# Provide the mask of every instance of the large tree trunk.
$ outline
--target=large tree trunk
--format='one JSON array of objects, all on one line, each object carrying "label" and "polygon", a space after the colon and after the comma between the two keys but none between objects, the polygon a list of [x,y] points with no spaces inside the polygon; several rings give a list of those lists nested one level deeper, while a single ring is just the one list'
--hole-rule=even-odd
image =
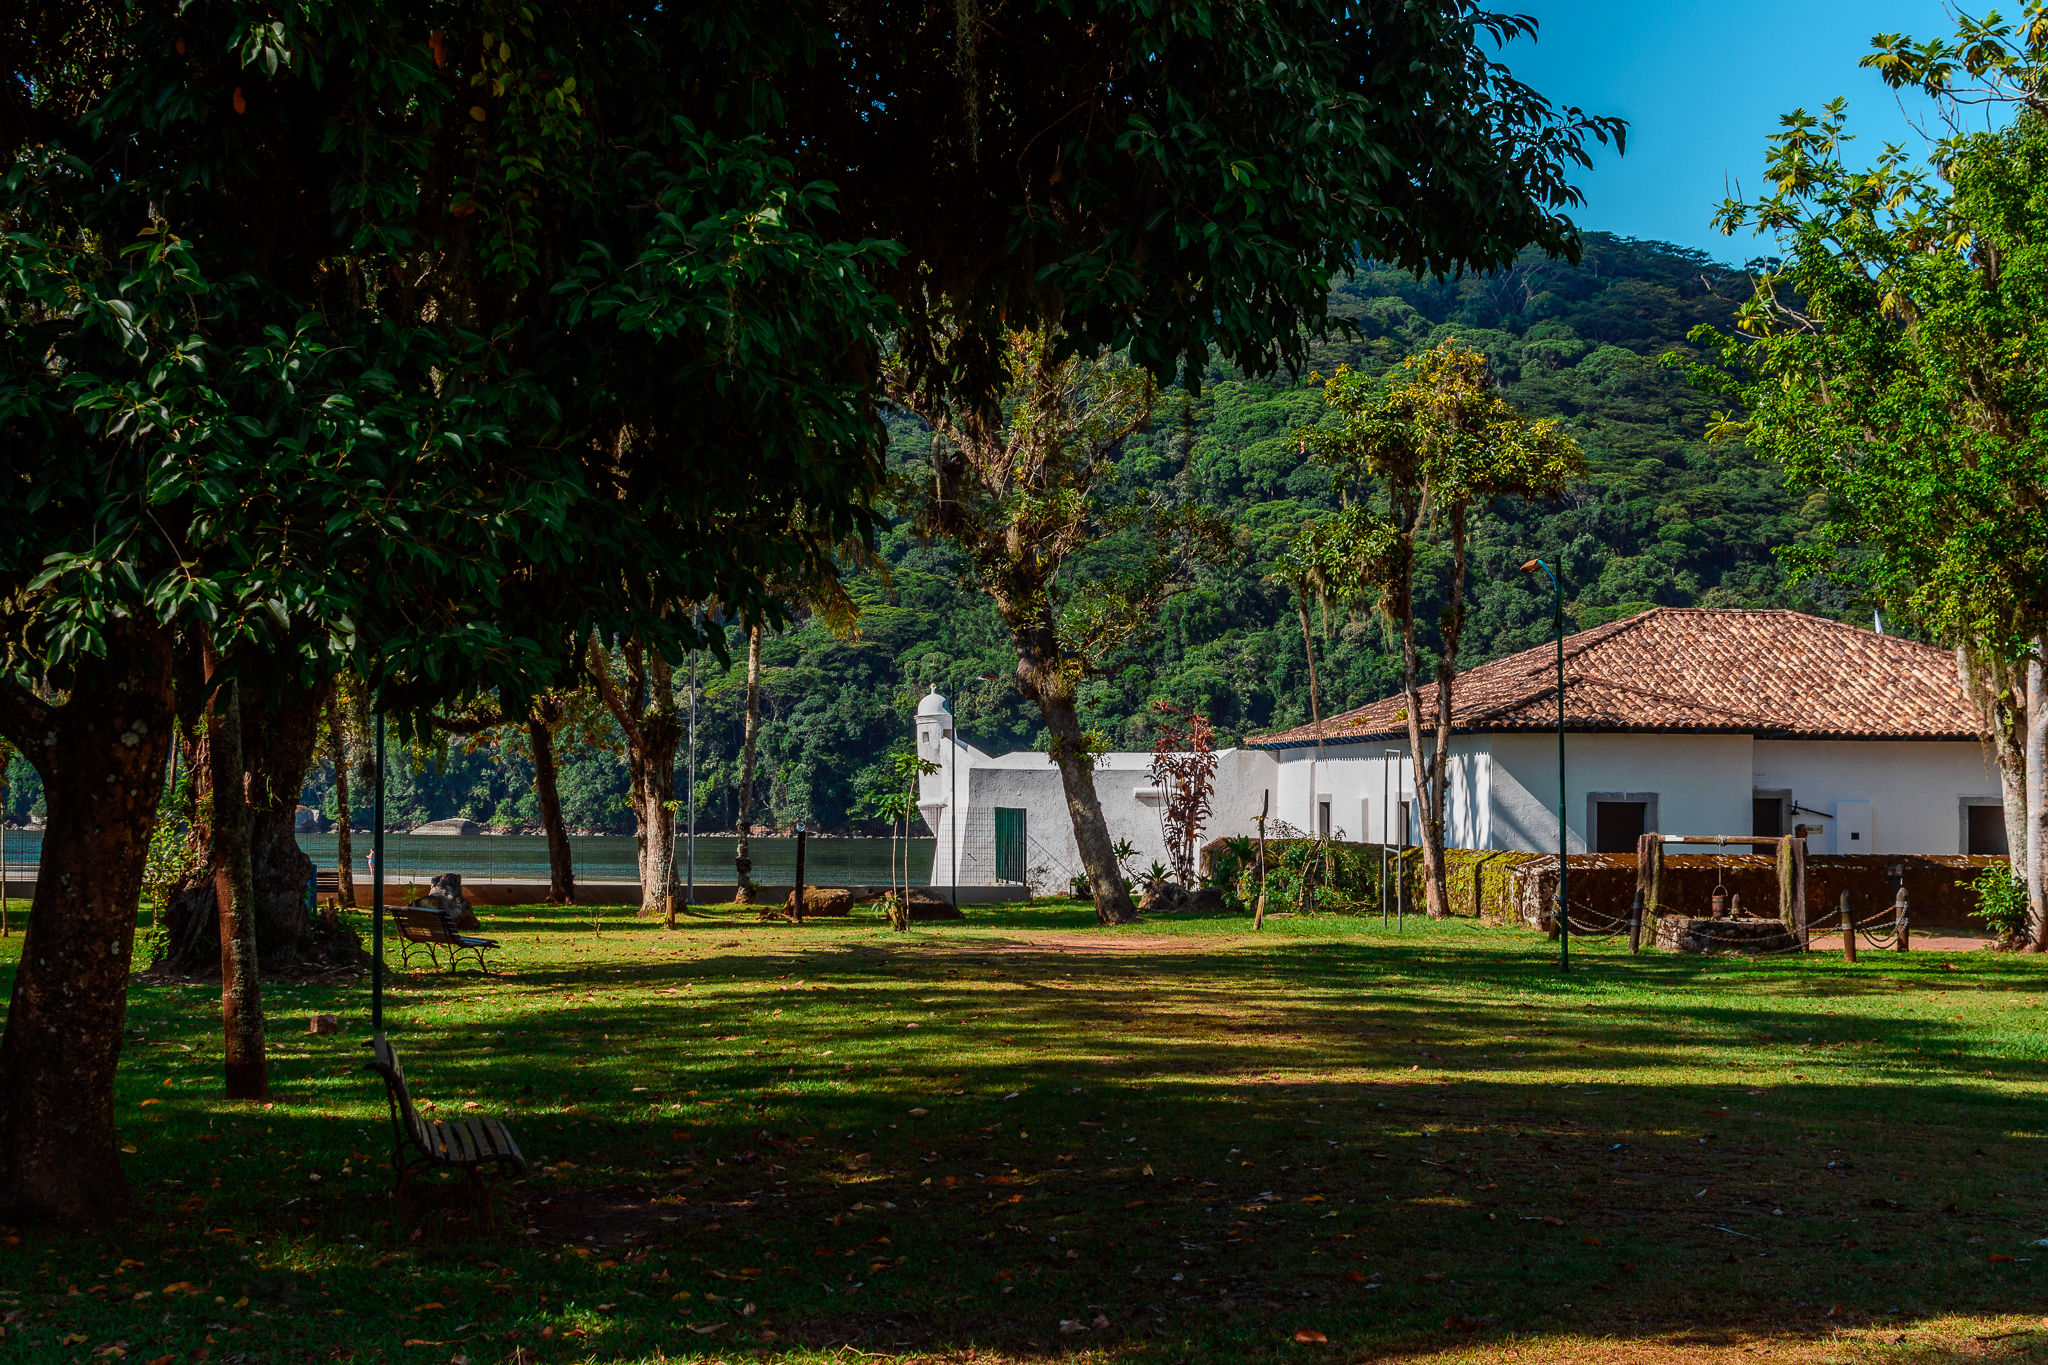
[{"label": "large tree trunk", "polygon": [[[1418,842],[1422,856],[1428,913],[1433,919],[1447,916],[1448,906],[1440,891],[1445,881],[1436,796],[1441,779],[1436,748],[1424,749],[1421,711],[1419,650],[1417,645],[1411,560],[1401,573],[1395,591],[1399,630],[1402,646],[1402,675],[1411,768],[1414,774],[1417,811]],[[1435,722],[1440,730],[1446,721],[1440,716]]]},{"label": "large tree trunk", "polygon": [[735,903],[750,904],[754,898],[754,886],[751,879],[750,836],[753,817],[755,772],[759,718],[762,629],[757,625],[750,628],[749,636],[743,746],[737,799],[738,840],[735,852],[736,891]]},{"label": "large tree trunk", "polygon": [[1421,845],[1426,878],[1428,915],[1435,920],[1450,917],[1444,833],[1447,817],[1447,800],[1450,786],[1453,688],[1465,614],[1466,531],[1464,506],[1454,504],[1449,517],[1452,548],[1452,569],[1449,593],[1439,617],[1440,648],[1436,668],[1436,705],[1433,758],[1421,834]]},{"label": "large tree trunk", "polygon": [[657,655],[646,655],[638,641],[628,641],[621,651],[627,668],[624,690],[615,684],[605,652],[593,643],[594,676],[601,698],[621,728],[627,742],[632,808],[638,820],[637,849],[642,894],[641,917],[662,912],[672,879],[674,811],[669,807],[674,795],[674,768],[683,730],[673,695],[673,668]]},{"label": "large tree trunk", "polygon": [[641,916],[663,912],[673,879],[675,765],[683,732],[672,694],[672,669],[657,657],[649,659],[651,702],[638,724],[639,738],[633,757],[635,785],[640,794],[638,814],[641,834],[640,867],[643,894]]},{"label": "large tree trunk", "polygon": [[310,892],[314,866],[296,842],[296,814],[318,743],[320,718],[332,689],[331,680],[310,691],[293,686],[277,697],[265,697],[251,688],[243,689],[244,770],[248,775],[251,824],[251,853],[259,915],[260,950],[265,964],[326,958],[329,945],[321,942],[321,927]]},{"label": "large tree trunk", "polygon": [[1959,645],[1955,651],[1960,683],[1983,722],[1980,735],[2000,784],[2011,877],[2023,885],[2027,885],[2027,805],[2026,800],[2024,679],[1994,654]]},{"label": "large tree trunk", "polygon": [[[365,964],[368,959],[355,932],[335,912],[317,913],[308,905],[312,863],[297,846],[294,819],[304,778],[320,740],[320,722],[330,683],[309,691],[287,682],[282,690],[265,696],[252,684],[242,685],[242,782],[236,784],[247,796],[242,809],[252,871],[257,957],[264,971],[299,965],[341,966]],[[217,850],[223,831],[217,776],[221,767],[207,757],[193,772],[215,799],[211,825],[195,827],[195,846],[202,865],[189,873],[169,898],[166,919],[170,950],[162,966],[183,975],[212,975],[220,948]]]},{"label": "large tree trunk", "polygon": [[211,837],[211,868],[218,914],[224,1053],[224,1093],[228,1099],[264,1099],[269,1095],[257,947],[257,912],[243,757],[243,717],[239,682],[218,686],[219,659],[210,647],[207,652],[209,681],[216,686],[207,715],[208,748],[212,769],[213,815]]},{"label": "large tree trunk", "polygon": [[1094,755],[1079,721],[1072,692],[1062,671],[1054,628],[1045,622],[1036,630],[1017,633],[1019,689],[1038,705],[1050,733],[1051,757],[1058,767],[1079,853],[1089,881],[1099,924],[1126,924],[1136,922],[1138,914],[1118,866],[1093,779]]},{"label": "large tree trunk", "polygon": [[2048,887],[2043,884],[2044,816],[2048,816],[2048,691],[2044,691],[2043,641],[2037,636],[2026,670],[2025,755],[2026,869],[2024,883],[2028,892],[2029,914],[2028,939],[2032,951],[2048,950]]},{"label": "large tree trunk", "polygon": [[120,1211],[130,1198],[115,1133],[113,1094],[142,879],[173,729],[172,644],[168,631],[130,621],[111,626],[106,656],[80,671],[63,706],[53,706],[10,684],[0,683],[0,728],[43,777],[48,816],[35,895],[0,1044],[0,1216],[49,1215],[79,1221]]},{"label": "large tree trunk", "polygon": [[549,855],[550,873],[549,903],[564,905],[575,903],[573,861],[561,807],[552,720],[559,719],[561,704],[553,702],[554,717],[536,713],[528,719],[529,738],[536,772],[536,788]]},{"label": "large tree trunk", "polygon": [[344,741],[344,730],[338,702],[327,709],[331,757],[335,775],[337,814],[336,828],[337,868],[337,905],[354,909],[356,903],[352,864],[352,828],[349,783],[349,747]]}]

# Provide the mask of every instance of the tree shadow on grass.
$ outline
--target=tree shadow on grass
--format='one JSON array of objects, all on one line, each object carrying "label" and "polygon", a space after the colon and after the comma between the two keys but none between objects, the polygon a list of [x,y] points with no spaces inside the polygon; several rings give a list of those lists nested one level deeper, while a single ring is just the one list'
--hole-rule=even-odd
[{"label": "tree shadow on grass", "polygon": [[[299,1349],[390,1349],[465,1321],[496,1352],[556,1360],[851,1344],[865,1351],[995,1349],[1027,1356],[1092,1346],[1144,1361],[1231,1360],[1288,1351],[1298,1329],[1354,1354],[1421,1354],[1515,1334],[1703,1347],[1752,1335],[1813,1340],[1838,1327],[2039,1311],[2028,1243],[2043,1234],[2035,1063],[1985,1046],[1981,1028],[1932,1010],[1958,982],[2039,988],[2041,972],[2018,960],[1941,964],[1744,963],[1590,952],[1562,979],[1542,941],[1509,932],[1337,938],[1273,935],[1242,951],[1136,956],[1040,952],[949,927],[902,936],[790,932],[735,936],[713,923],[682,959],[627,951],[588,965],[530,963],[492,980],[426,977],[401,983],[388,1025],[431,1112],[502,1116],[538,1164],[517,1192],[531,1228],[471,1244],[403,1240],[378,1186],[388,1142],[381,1089],[341,1041],[279,1064],[279,1107],[242,1110],[158,1086],[168,1053],[141,1051],[123,1075],[122,1111],[149,1213],[118,1244],[170,1248],[230,1289],[252,1261],[287,1264],[350,1308],[350,1320],[308,1318]],[[360,991],[303,987],[290,1003],[362,1017]],[[139,1005],[205,1022],[197,996],[142,989]]]}]

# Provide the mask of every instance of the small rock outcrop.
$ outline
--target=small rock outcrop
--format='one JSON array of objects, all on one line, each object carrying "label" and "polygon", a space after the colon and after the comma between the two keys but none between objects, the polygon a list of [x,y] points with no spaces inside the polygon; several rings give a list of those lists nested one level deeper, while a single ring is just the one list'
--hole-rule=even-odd
[{"label": "small rock outcrop", "polygon": [[446,836],[475,836],[481,832],[481,826],[473,820],[457,817],[430,821],[413,828],[410,832],[415,835]]},{"label": "small rock outcrop", "polygon": [[908,912],[910,921],[947,921],[964,919],[962,912],[950,901],[923,888],[911,888],[908,899]]},{"label": "small rock outcrop", "polygon": [[1141,913],[1213,913],[1227,909],[1221,889],[1203,888],[1192,891],[1173,882],[1159,882],[1149,886],[1137,906]]},{"label": "small rock outcrop", "polygon": [[[840,888],[806,887],[804,891],[804,916],[842,917],[849,914],[854,900],[852,891]],[[781,905],[779,913],[785,916],[793,914],[796,893],[792,890]]]}]

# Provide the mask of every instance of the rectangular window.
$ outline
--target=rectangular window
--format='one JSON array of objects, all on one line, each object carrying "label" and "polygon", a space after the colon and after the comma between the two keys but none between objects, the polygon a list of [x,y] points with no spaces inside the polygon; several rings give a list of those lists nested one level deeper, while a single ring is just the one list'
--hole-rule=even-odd
[{"label": "rectangular window", "polygon": [[1023,809],[995,808],[996,878],[998,882],[1021,883],[1026,880],[1027,838],[1027,811]]},{"label": "rectangular window", "polygon": [[1318,802],[1318,830],[1320,837],[1326,839],[1330,837],[1332,828],[1331,805],[1329,801]]},{"label": "rectangular window", "polygon": [[1775,797],[1753,797],[1753,821],[1752,834],[1759,837],[1779,837],[1784,833],[1782,826],[1782,801]]},{"label": "rectangular window", "polygon": [[1632,853],[1636,851],[1639,839],[1645,831],[1646,801],[1598,801],[1595,807],[1596,824],[1595,853]]},{"label": "rectangular window", "polygon": [[2008,856],[2010,852],[2003,805],[1971,805],[1966,807],[1968,826],[1968,854]]}]

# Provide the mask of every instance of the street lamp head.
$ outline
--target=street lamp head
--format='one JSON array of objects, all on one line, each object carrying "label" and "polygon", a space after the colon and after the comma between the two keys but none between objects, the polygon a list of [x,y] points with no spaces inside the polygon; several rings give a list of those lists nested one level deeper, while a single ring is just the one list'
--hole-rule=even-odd
[{"label": "street lamp head", "polygon": [[1532,559],[1520,566],[1522,572],[1526,574],[1533,574],[1541,565],[1540,559]]},{"label": "street lamp head", "polygon": [[983,683],[995,681],[998,675],[991,673],[983,673],[976,676],[974,680]]}]

